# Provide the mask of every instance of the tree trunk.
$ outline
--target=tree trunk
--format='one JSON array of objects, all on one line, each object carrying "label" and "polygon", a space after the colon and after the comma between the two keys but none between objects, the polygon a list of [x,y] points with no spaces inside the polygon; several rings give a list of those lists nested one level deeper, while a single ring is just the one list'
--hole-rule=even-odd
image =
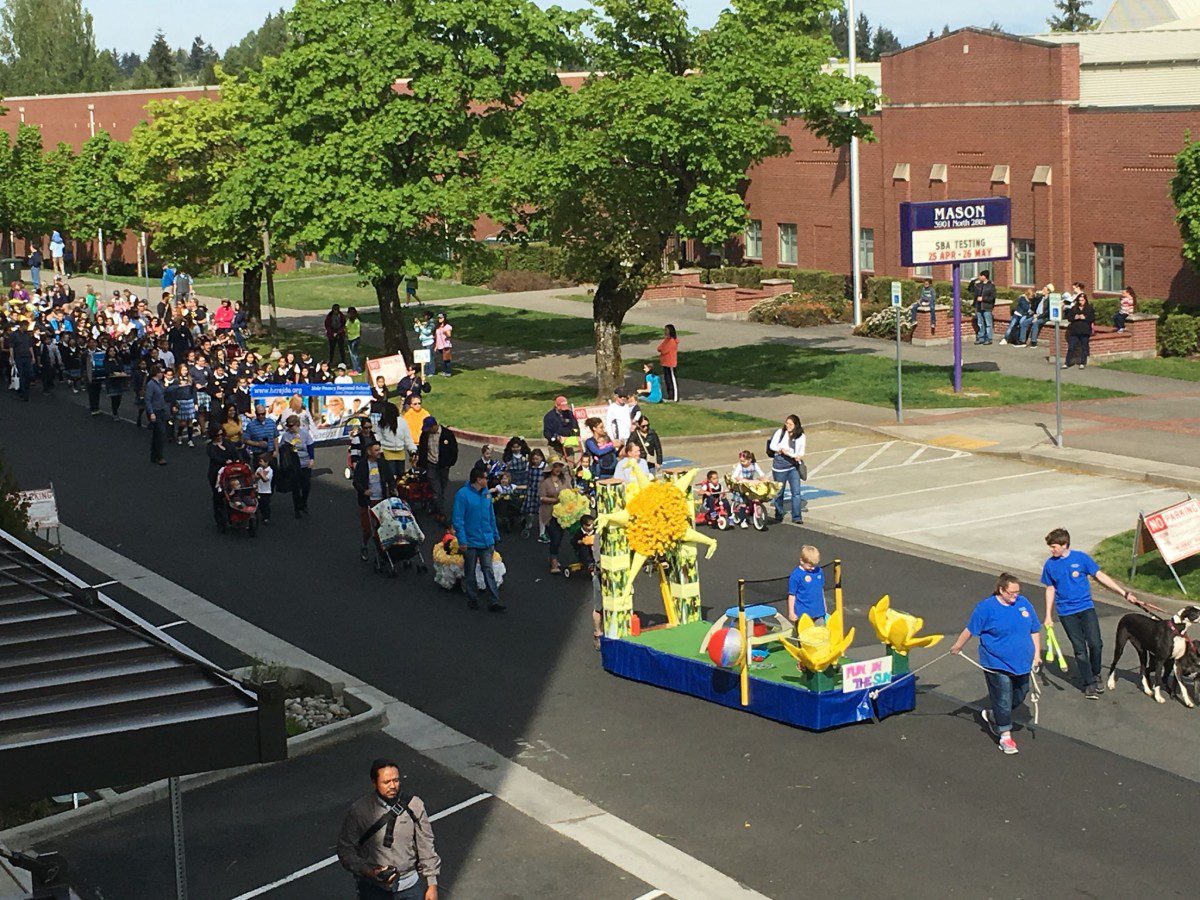
[{"label": "tree trunk", "polygon": [[243,269],[242,274],[242,304],[250,322],[256,328],[260,328],[262,324],[261,290],[263,273],[261,265]]},{"label": "tree trunk", "polygon": [[390,274],[371,280],[376,293],[384,335],[384,347],[388,354],[398,353],[402,355],[406,363],[412,364],[412,353],[404,323],[398,289],[403,277],[395,273]]},{"label": "tree trunk", "polygon": [[596,371],[598,395],[601,399],[609,397],[616,388],[624,384],[625,376],[622,357],[620,332],[624,317],[640,298],[640,292],[635,293],[627,287],[621,286],[615,278],[606,278],[599,281],[593,302]]}]

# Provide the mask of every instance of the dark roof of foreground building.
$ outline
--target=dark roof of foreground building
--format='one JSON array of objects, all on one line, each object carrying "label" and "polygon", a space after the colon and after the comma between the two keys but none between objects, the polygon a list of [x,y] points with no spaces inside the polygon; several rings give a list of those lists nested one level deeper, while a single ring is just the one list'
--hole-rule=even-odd
[{"label": "dark roof of foreground building", "polygon": [[239,681],[88,586],[16,538],[0,530],[0,795],[6,803],[19,803],[71,792],[147,782],[173,776],[286,758],[286,737],[281,691],[277,685],[250,685]]}]

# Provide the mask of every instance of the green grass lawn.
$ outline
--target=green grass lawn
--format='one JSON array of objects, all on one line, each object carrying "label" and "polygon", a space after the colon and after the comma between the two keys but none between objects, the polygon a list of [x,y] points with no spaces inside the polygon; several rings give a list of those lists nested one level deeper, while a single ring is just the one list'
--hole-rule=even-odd
[{"label": "green grass lawn", "polygon": [[[424,398],[427,406],[439,420],[453,427],[480,433],[509,435],[521,434],[540,444],[542,418],[551,407],[556,396],[564,393],[563,386],[551,382],[481,369],[457,369],[453,378],[431,378],[432,392]],[[709,410],[703,407],[681,403],[656,406],[647,412],[654,427],[663,438],[686,435],[713,434],[772,427],[776,423],[741,414]],[[318,360],[323,359],[328,346],[319,335],[288,329],[279,329],[279,347],[284,352],[307,349]],[[249,341],[251,349],[263,355],[271,353],[271,343],[266,337]],[[573,405],[587,405],[596,403],[594,397],[576,395],[567,389],[566,393]],[[378,348],[363,346],[364,354],[378,355]],[[361,374],[355,381],[366,380]]]},{"label": "green grass lawn", "polygon": [[1179,562],[1175,567],[1188,592],[1188,597],[1181,593],[1167,566],[1156,551],[1142,556],[1139,560],[1137,575],[1129,580],[1133,529],[1104,539],[1091,554],[1102,569],[1121,581],[1130,581],[1135,591],[1141,590],[1161,595],[1194,602],[1196,597],[1200,595],[1200,557],[1195,557]]},{"label": "green grass lawn", "polygon": [[[359,276],[343,267],[320,266],[277,275],[274,280],[277,306],[292,309],[326,310],[335,301],[345,308],[349,306],[368,307],[378,305],[373,287],[358,285]],[[423,302],[489,294],[493,292],[483,287],[462,285],[452,282],[422,278],[419,284],[418,295]],[[241,298],[241,279],[231,274],[227,291],[224,276],[195,278],[195,288],[201,295],[236,300]],[[146,281],[133,276],[110,276],[108,282],[145,287]],[[152,276],[150,281],[152,296],[159,290],[160,278]],[[102,281],[99,275],[88,276],[89,282],[99,289]],[[267,308],[266,284],[262,289],[262,307]]]},{"label": "green grass lawn", "polygon": [[1139,374],[1193,381],[1200,381],[1200,358],[1167,357],[1166,358],[1118,360],[1103,364],[1103,368],[1114,369]]},{"label": "green grass lawn", "polygon": [[[464,342],[516,348],[539,352],[552,353],[594,346],[594,327],[591,319],[510,307],[467,303],[438,309],[445,312],[453,327],[453,338]],[[661,336],[660,329],[639,325],[625,324],[622,329],[622,339],[627,341],[648,340]],[[379,317],[376,312],[363,315],[364,321],[379,323]]]},{"label": "green grass lawn", "polygon": [[[871,355],[778,345],[759,345],[684,353],[681,360],[681,376],[763,390],[836,398],[889,408],[895,404],[896,370],[893,359]],[[999,406],[1054,401],[1054,383],[989,372],[964,371],[962,394],[954,395],[951,385],[951,367],[914,363],[904,364],[904,406],[914,408]],[[1127,396],[1120,392],[1064,383],[1062,393],[1065,401]]]}]

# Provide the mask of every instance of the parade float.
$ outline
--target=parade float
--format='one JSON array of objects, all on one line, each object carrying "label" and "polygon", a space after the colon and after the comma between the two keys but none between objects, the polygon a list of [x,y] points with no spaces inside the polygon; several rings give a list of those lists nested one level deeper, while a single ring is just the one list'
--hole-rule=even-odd
[{"label": "parade float", "polygon": [[[840,559],[823,567],[832,570],[834,608],[820,625],[805,615],[793,624],[775,606],[777,600],[786,600],[786,577],[737,581],[737,602],[711,623],[703,620],[697,547],[706,546],[706,559],[716,550],[716,542],[691,528],[695,509],[690,487],[696,472],[668,472],[659,481],[603,481],[597,486],[602,618],[601,660],[609,673],[815,731],[881,718],[916,708],[916,678],[910,674],[909,651],[937,644],[943,635],[920,635],[922,619],[892,608],[888,595],[871,607],[868,619],[884,648],[854,648],[855,628],[846,629]],[[633,612],[634,580],[644,568],[655,578],[666,624],[644,628]],[[753,592],[773,597],[770,603],[746,601]]]}]

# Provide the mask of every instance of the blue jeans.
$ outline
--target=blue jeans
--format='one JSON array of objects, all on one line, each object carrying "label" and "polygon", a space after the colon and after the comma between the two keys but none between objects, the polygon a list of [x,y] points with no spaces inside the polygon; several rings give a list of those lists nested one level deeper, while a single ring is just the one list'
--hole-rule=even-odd
[{"label": "blue jeans", "polygon": [[360,369],[360,359],[358,353],[361,338],[356,338],[348,341],[347,347],[350,357],[350,368],[356,371]]},{"label": "blue jeans", "polygon": [[490,595],[489,604],[498,604],[500,600],[493,567],[494,545],[482,548],[468,547],[462,547],[464,558],[464,572],[463,585],[468,598],[473,601],[478,601],[478,591],[476,581],[476,563],[482,568],[486,589]]},{"label": "blue jeans", "polygon": [[1024,702],[1030,688],[1030,675],[1014,675],[1006,672],[986,671],[985,676],[987,683],[993,723],[996,730],[1001,733],[1012,730],[1012,709]]},{"label": "blue jeans", "polygon": [[1076,364],[1083,365],[1087,364],[1090,346],[1090,335],[1076,335],[1068,334],[1067,339],[1067,352],[1064,362],[1068,365],[1072,364],[1072,358]]},{"label": "blue jeans", "polygon": [[1048,320],[1037,318],[1033,318],[1031,322],[1029,341],[1032,345],[1038,343],[1038,338],[1040,331],[1044,325],[1046,325]]},{"label": "blue jeans", "polygon": [[975,313],[975,319],[978,331],[976,338],[976,343],[992,342],[993,336],[993,312],[990,310],[983,310]]},{"label": "blue jeans", "polygon": [[422,346],[422,349],[429,351],[430,355],[429,361],[424,364],[424,374],[427,376],[432,376],[437,372],[434,352],[432,346]]},{"label": "blue jeans", "polygon": [[420,900],[424,895],[424,885],[420,879],[414,885],[401,891],[395,892],[388,888],[377,884],[367,879],[356,879],[356,896],[359,900]]},{"label": "blue jeans", "polygon": [[[913,305],[910,310],[910,322],[914,324],[916,323],[919,309],[921,308],[921,304],[918,302]],[[936,327],[936,306],[930,307],[930,319],[931,327]]]},{"label": "blue jeans", "polygon": [[1034,318],[1031,315],[1013,317],[1006,332],[1005,339],[1011,343],[1024,343],[1028,336]]},{"label": "blue jeans", "polygon": [[1073,648],[1077,671],[1085,688],[1100,682],[1102,667],[1102,639],[1096,610],[1092,608],[1078,613],[1067,615],[1059,614],[1059,620]]},{"label": "blue jeans", "polygon": [[41,267],[31,267],[30,271],[31,273],[31,283],[36,288],[40,288],[41,284]]},{"label": "blue jeans", "polygon": [[[801,491],[801,481],[798,470],[792,465],[785,472],[772,468],[772,475],[775,481],[780,483],[790,490],[791,498],[791,515],[794,522],[802,522]],[[784,489],[781,489],[774,499],[775,514],[777,519],[782,519],[784,515]]]}]

